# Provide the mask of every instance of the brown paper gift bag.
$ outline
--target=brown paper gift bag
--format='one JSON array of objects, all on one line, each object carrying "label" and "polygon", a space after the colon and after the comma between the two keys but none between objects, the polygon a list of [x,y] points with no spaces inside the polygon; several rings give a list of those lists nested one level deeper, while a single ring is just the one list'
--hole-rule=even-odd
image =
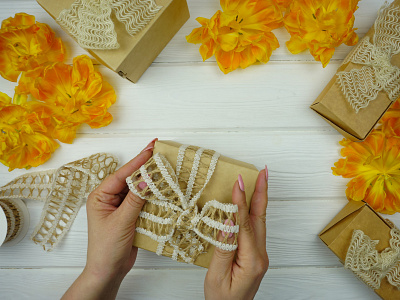
[{"label": "brown paper gift bag", "polygon": [[[339,67],[335,75],[310,107],[315,111],[332,126],[340,132],[344,136],[354,141],[360,141],[365,139],[369,134],[383,115],[389,108],[393,102],[391,100],[385,90],[380,91],[375,100],[369,102],[368,106],[360,109],[357,114],[343,93],[337,81],[339,72],[349,72],[350,70],[361,69],[363,65],[350,62],[346,62],[351,56],[357,48],[361,46],[364,39],[360,39],[359,43],[355,46],[352,52],[346,57],[344,64]],[[400,68],[400,53],[391,57],[391,64]],[[375,24],[365,36],[370,38],[370,42],[373,43],[373,38],[375,34]],[[400,0],[395,0],[392,5],[398,7],[400,4]]]},{"label": "brown paper gift bag", "polygon": [[[215,160],[218,154],[211,150],[204,150],[194,146],[185,147],[178,143],[170,141],[157,141],[151,159],[131,176],[126,179],[132,192],[147,200],[147,201],[136,224],[136,231],[133,245],[137,247],[171,257],[176,260],[195,264],[207,268],[210,263],[215,247],[213,243],[207,240],[217,240],[218,226],[221,227],[225,220],[234,220],[234,213],[232,201],[232,188],[240,173],[243,177],[246,194],[246,200],[249,207],[259,171],[252,165],[222,156]],[[238,225],[233,226],[226,226],[233,231],[224,230],[235,234],[235,243],[225,247],[232,247],[232,252],[237,246],[237,237]],[[193,190],[188,192],[193,172],[197,161],[198,171],[193,182]],[[140,182],[148,179],[149,184],[142,190],[138,187]],[[160,239],[172,233],[172,241],[164,242]],[[186,204],[182,202],[183,195],[190,195]],[[227,244],[228,233],[222,242]],[[156,233],[158,241],[150,237]],[[182,189],[183,193],[182,199],[178,195]],[[162,161],[165,168],[159,167]],[[150,189],[152,184],[158,188]]]},{"label": "brown paper gift bag", "polygon": [[[392,225],[388,221],[384,219],[370,207],[367,203],[363,202],[350,201],[333,219],[321,232],[318,236],[339,259],[344,264],[350,244],[354,230],[361,230],[373,240],[379,240],[379,242],[376,246],[376,250],[379,252],[389,247],[389,241],[391,238],[391,233]],[[395,286],[391,285],[385,277],[382,281],[379,289],[373,290],[383,299],[400,299],[400,291]]]},{"label": "brown paper gift bag", "polygon": [[[135,83],[136,83],[150,65],[189,18],[189,12],[186,0],[156,0],[156,4],[163,7],[155,16],[142,30],[133,36],[129,35],[125,28],[125,25],[118,21],[112,13],[111,15],[120,48],[111,50],[86,50],[100,62],[123,77]],[[56,20],[62,10],[70,8],[76,0],[36,0],[49,14],[52,18]]]}]

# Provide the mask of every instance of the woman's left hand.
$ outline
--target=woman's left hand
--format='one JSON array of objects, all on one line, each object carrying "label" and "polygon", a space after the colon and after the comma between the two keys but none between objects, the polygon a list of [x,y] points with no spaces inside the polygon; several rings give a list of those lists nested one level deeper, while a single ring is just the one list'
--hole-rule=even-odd
[{"label": "woman's left hand", "polygon": [[115,299],[120,285],[123,279],[135,263],[138,249],[132,246],[135,230],[135,224],[145,201],[129,191],[125,179],[138,169],[152,156],[155,139],[143,149],[139,155],[104,180],[89,196],[87,202],[88,230],[88,243],[87,262],[83,272],[64,295],[62,299]]}]

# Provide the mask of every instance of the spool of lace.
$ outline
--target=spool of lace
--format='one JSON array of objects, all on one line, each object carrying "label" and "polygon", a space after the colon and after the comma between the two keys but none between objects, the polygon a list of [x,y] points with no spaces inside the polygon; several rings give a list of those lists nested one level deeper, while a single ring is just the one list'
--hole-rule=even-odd
[{"label": "spool of lace", "polygon": [[5,199],[0,199],[0,246],[5,247],[14,245],[20,242],[25,236],[28,230],[29,226],[29,213],[25,204],[22,200],[18,199],[7,200]]}]

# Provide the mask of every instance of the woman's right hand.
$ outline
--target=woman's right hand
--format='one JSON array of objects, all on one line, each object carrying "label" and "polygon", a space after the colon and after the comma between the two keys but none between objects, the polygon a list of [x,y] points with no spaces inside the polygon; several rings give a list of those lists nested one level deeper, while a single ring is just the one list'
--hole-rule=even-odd
[{"label": "woman's right hand", "polygon": [[[268,268],[269,264],[268,256],[266,250],[266,211],[268,200],[267,192],[268,188],[268,172],[267,168],[259,173],[254,193],[252,199],[250,213],[247,207],[243,181],[240,175],[233,188],[232,197],[232,202],[238,205],[238,219],[239,223],[238,246],[237,251],[226,251],[216,248],[206,276],[204,285],[205,297],[208,300],[238,299],[242,300],[253,299]],[[227,240],[233,242],[233,237]]]}]

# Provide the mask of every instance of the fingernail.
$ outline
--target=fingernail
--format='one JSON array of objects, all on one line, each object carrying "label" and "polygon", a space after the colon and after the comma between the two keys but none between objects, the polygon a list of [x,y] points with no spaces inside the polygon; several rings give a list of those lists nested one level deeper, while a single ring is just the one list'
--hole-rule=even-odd
[{"label": "fingernail", "polygon": [[141,152],[142,153],[146,151],[154,149],[154,142],[158,140],[158,138],[156,138],[152,140]]},{"label": "fingernail", "polygon": [[[234,224],[232,220],[226,219],[224,223],[224,225],[228,225],[228,222],[230,226],[234,226]],[[221,233],[223,238],[224,237],[225,239],[226,234],[227,234],[229,233],[222,231]],[[233,237],[233,233],[231,232],[230,231],[228,238],[229,238]]]},{"label": "fingernail", "polygon": [[139,189],[143,190],[147,185],[147,183],[143,181],[138,184]]},{"label": "fingernail", "polygon": [[243,180],[241,175],[239,173],[238,177],[238,181],[240,190],[244,192],[245,187],[244,184]]},{"label": "fingernail", "polygon": [[266,164],[265,166],[265,171],[266,181],[268,181],[269,175],[268,169]]}]

